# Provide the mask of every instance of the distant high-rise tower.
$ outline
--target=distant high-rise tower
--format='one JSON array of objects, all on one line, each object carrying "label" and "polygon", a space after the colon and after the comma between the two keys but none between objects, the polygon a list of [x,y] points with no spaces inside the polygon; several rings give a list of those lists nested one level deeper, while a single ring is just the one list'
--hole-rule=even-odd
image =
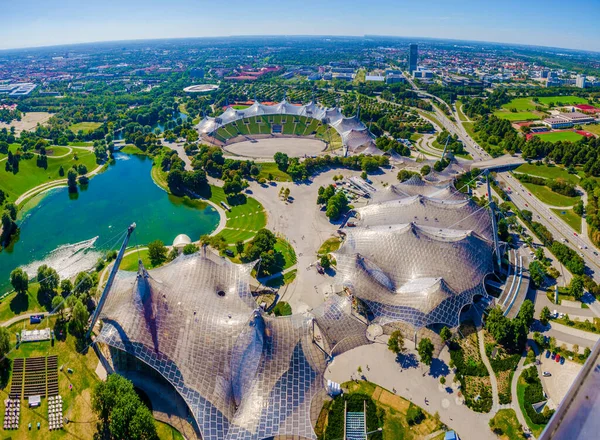
[{"label": "distant high-rise tower", "polygon": [[409,72],[411,73],[417,70],[418,54],[418,45],[414,43],[413,43],[409,45],[409,58],[408,56]]}]

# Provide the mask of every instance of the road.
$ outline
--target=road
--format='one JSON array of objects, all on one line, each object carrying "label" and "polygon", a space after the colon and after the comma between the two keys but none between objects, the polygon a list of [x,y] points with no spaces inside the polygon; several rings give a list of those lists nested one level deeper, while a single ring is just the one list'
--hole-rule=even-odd
[{"label": "road", "polygon": [[[508,172],[500,172],[496,174],[496,179],[501,186],[514,189],[510,195],[512,202],[521,210],[530,210],[533,214],[533,220],[541,223],[551,232],[555,239],[561,241],[568,240],[567,245],[578,253],[582,254],[586,265],[590,270],[589,274],[596,282],[600,282],[600,259],[594,246],[589,239],[587,235],[577,234],[564,222],[560,219],[544,204],[522,187],[518,180]],[[443,126],[451,133],[457,134],[476,163],[494,159],[486,152],[470,137],[461,123],[454,123],[444,113],[434,106],[436,116]],[[407,76],[408,81],[415,91],[447,105],[444,101],[418,88],[411,78]],[[458,114],[454,118],[459,121]]]}]

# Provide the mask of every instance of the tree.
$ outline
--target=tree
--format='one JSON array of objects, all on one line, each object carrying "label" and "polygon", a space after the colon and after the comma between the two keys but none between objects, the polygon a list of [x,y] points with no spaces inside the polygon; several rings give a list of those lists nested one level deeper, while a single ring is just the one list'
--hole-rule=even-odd
[{"label": "tree", "polygon": [[452,337],[452,334],[449,328],[445,326],[441,329],[440,334],[440,336],[444,342],[445,342],[449,341]]},{"label": "tree", "polygon": [[62,319],[63,315],[64,305],[64,299],[60,296],[58,295],[53,297],[51,305],[52,311],[55,313],[59,313]]},{"label": "tree", "polygon": [[158,266],[162,264],[166,259],[167,253],[167,249],[164,244],[161,240],[156,240],[148,244],[148,253],[150,261],[153,266]]},{"label": "tree", "polygon": [[17,268],[11,272],[10,277],[11,284],[17,293],[23,293],[27,292],[28,288],[28,275],[21,268]]},{"label": "tree", "polygon": [[189,243],[185,245],[182,252],[185,255],[190,255],[196,253],[198,250],[199,249],[197,245],[192,243]]},{"label": "tree", "polygon": [[94,281],[90,275],[86,272],[79,272],[76,277],[75,282],[74,292],[79,296],[85,295],[92,289],[94,285]]},{"label": "tree", "polygon": [[530,327],[534,320],[534,310],[535,312],[533,301],[526,299],[523,303],[518,313],[517,317],[526,327]]},{"label": "tree", "polygon": [[348,205],[348,200],[343,192],[338,192],[329,199],[327,203],[326,216],[332,221],[337,220],[340,216],[346,212]]},{"label": "tree", "polygon": [[402,334],[400,330],[395,330],[390,336],[388,340],[388,349],[394,353],[397,354],[403,353],[405,349],[404,344],[404,339]]},{"label": "tree", "polygon": [[72,333],[77,336],[83,336],[83,334],[87,325],[89,317],[89,313],[87,309],[83,304],[79,298],[75,303],[73,308],[72,313],[70,324],[70,328]]},{"label": "tree", "polygon": [[289,162],[289,158],[287,154],[281,152],[277,152],[274,156],[274,160],[280,170],[285,172],[288,168]]},{"label": "tree", "polygon": [[590,348],[589,347],[585,347],[584,352],[584,358],[586,358],[586,359],[590,356],[591,352]]},{"label": "tree", "polygon": [[0,327],[0,359],[2,359],[7,355],[10,350],[10,334],[6,327]]},{"label": "tree", "polygon": [[541,311],[540,314],[540,322],[545,326],[547,325],[551,316],[551,314],[550,309],[546,306],[544,306]]},{"label": "tree", "polygon": [[78,178],[77,172],[73,169],[72,168],[68,170],[67,176],[69,192],[76,192],[77,190],[77,176]]},{"label": "tree", "polygon": [[418,352],[420,356],[421,361],[427,365],[430,365],[433,359],[433,354],[434,346],[429,338],[424,338],[419,341],[418,348]]},{"label": "tree", "polygon": [[330,259],[328,255],[324,255],[320,258],[320,262],[321,266],[325,269],[329,269],[331,267],[331,263]]},{"label": "tree", "polygon": [[70,294],[73,290],[73,286],[72,282],[68,279],[64,279],[61,281],[60,288],[61,292],[63,296],[66,296]]},{"label": "tree", "polygon": [[572,279],[569,286],[569,293],[577,299],[579,299],[583,296],[584,290],[584,284],[583,279],[581,276],[577,275],[572,278]]},{"label": "tree", "polygon": [[235,245],[236,247],[236,251],[238,254],[242,254],[244,250],[244,245],[243,241],[239,240],[238,240]]},{"label": "tree", "polygon": [[55,290],[59,287],[60,278],[57,272],[52,268],[44,264],[39,267],[37,271],[37,280],[39,283],[41,291],[46,294],[52,296],[55,294]]}]

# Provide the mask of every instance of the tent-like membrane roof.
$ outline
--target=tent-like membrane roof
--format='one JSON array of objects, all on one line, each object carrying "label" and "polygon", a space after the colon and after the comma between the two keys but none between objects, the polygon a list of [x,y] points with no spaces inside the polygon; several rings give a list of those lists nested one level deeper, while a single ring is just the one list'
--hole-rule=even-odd
[{"label": "tent-like membrane roof", "polygon": [[[120,271],[109,290],[104,293],[106,301],[100,313],[103,326],[97,341],[126,352],[152,367],[168,380],[184,399],[197,423],[203,439],[210,440],[262,439],[274,436],[295,436],[299,438],[316,439],[310,418],[313,406],[321,408],[325,381],[323,376],[330,353],[337,354],[368,342],[365,335],[366,325],[351,314],[350,299],[334,295],[320,307],[312,311],[285,317],[275,317],[265,314],[256,305],[249,289],[249,275],[253,265],[237,265],[206,251],[187,256],[182,255],[165,266],[147,271],[141,264],[137,273]],[[314,338],[317,332],[323,341],[319,346]]]},{"label": "tent-like membrane roof", "polygon": [[248,117],[267,115],[289,115],[309,117],[330,125],[338,132],[341,137],[343,146],[351,153],[382,154],[384,153],[376,147],[373,137],[366,126],[356,116],[350,117],[344,117],[339,108],[328,108],[320,106],[312,102],[302,106],[294,105],[284,101],[273,105],[265,105],[255,101],[253,105],[245,109],[237,110],[232,107],[227,108],[224,113],[216,117],[205,117],[195,127],[201,135],[211,136],[220,127]]}]

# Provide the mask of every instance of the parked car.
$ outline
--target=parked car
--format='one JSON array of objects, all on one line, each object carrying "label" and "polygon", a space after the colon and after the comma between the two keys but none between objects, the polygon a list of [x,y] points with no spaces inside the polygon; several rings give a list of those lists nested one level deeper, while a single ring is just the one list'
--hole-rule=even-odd
[{"label": "parked car", "polygon": [[547,371],[544,371],[543,373],[543,377],[550,377],[551,375],[551,373]]},{"label": "parked car", "polygon": [[556,352],[552,352],[551,359],[554,360],[555,360],[556,356],[557,356]]},{"label": "parked car", "polygon": [[561,358],[560,354],[559,356],[558,354],[555,359],[556,362],[559,363]]},{"label": "parked car", "polygon": [[545,356],[546,358],[550,358],[551,352],[548,350],[547,349]]},{"label": "parked car", "polygon": [[561,357],[560,362],[561,365],[564,365],[565,361],[565,358],[563,357]]}]

